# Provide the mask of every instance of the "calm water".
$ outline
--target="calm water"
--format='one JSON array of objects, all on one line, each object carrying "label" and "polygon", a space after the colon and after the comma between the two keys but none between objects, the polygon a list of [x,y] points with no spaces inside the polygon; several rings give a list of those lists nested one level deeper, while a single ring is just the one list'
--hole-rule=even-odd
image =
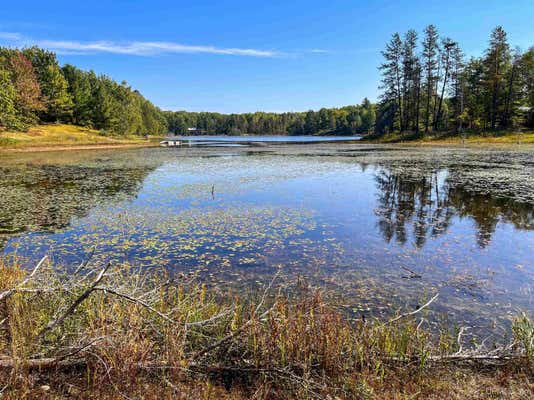
[{"label": "calm water", "polygon": [[439,291],[440,296],[424,317],[433,325],[444,319],[479,329],[490,329],[494,322],[505,322],[519,310],[534,311],[534,153],[515,151],[416,149],[350,144],[321,144],[266,147],[257,150],[192,148],[2,155],[0,170],[0,246],[4,255],[18,255],[30,266],[47,253],[64,269],[80,262],[96,246],[93,262],[127,262],[136,266],[197,273],[215,287],[254,288],[268,280],[279,267],[288,281],[297,277],[326,289],[351,313],[386,317],[393,309],[412,310]]},{"label": "calm water", "polygon": [[307,143],[330,142],[338,142],[360,140],[361,136],[278,136],[236,136],[214,135],[203,135],[199,136],[178,136],[174,138],[188,142],[206,143],[210,142],[229,143],[259,142],[272,143]]}]

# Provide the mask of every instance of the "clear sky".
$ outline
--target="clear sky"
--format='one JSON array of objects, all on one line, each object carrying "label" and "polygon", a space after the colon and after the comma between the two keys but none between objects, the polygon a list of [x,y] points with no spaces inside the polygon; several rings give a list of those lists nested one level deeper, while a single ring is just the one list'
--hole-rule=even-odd
[{"label": "clear sky", "polygon": [[365,97],[376,100],[379,76],[377,68],[381,60],[380,52],[393,32],[414,28],[420,32],[429,23],[435,24],[442,34],[457,40],[468,55],[480,55],[486,46],[490,32],[496,25],[502,25],[508,33],[510,44],[524,49],[534,44],[534,0],[456,0],[436,1],[284,0],[167,1],[153,0],[128,1],[122,0],[24,1],[2,1],[0,16],[0,44],[15,46],[37,44],[57,51],[61,63],[71,63],[81,68],[106,74],[119,81],[125,80],[157,105],[165,109],[199,111],[244,112],[260,110],[271,111],[298,111],[358,103]]}]

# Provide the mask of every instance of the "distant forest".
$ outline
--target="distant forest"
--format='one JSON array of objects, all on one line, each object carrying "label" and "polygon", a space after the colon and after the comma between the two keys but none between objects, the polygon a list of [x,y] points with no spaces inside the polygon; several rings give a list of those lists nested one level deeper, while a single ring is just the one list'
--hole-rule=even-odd
[{"label": "distant forest", "polygon": [[318,111],[275,113],[260,112],[237,114],[224,114],[208,112],[198,112],[200,113],[181,111],[164,113],[168,122],[169,131],[176,134],[180,134],[186,132],[187,127],[195,127],[207,134],[232,134],[237,135],[245,133],[256,134],[307,135],[320,134],[362,134],[372,132],[375,126],[376,114],[376,107],[368,99],[364,99],[361,105],[356,105],[329,109],[323,108]]},{"label": "distant forest", "polygon": [[158,135],[167,133],[184,134],[192,127],[204,134],[271,134],[294,135],[339,134],[384,134],[395,131],[401,134],[429,134],[433,132],[454,132],[511,129],[534,125],[534,46],[524,52],[510,47],[505,31],[500,27],[495,28],[491,34],[488,47],[481,57],[465,58],[459,43],[448,37],[440,37],[436,27],[428,25],[420,38],[416,31],[410,30],[403,35],[395,33],[382,53],[384,61],[379,68],[382,75],[379,101],[376,105],[365,99],[358,105],[302,112],[224,114],[209,112],[162,111],[125,82],[117,83],[107,76],[81,70],[69,64],[60,67],[54,52],[36,47],[22,49],[0,48],[0,129],[23,130],[36,123],[60,122],[89,127],[115,134]]}]

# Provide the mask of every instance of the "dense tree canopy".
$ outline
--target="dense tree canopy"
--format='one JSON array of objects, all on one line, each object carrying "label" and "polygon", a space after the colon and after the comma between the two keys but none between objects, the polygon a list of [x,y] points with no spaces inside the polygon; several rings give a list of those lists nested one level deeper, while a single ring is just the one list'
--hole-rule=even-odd
[{"label": "dense tree canopy", "polygon": [[357,134],[368,133],[373,129],[375,121],[375,106],[366,99],[359,105],[328,109],[324,108],[317,111],[278,113],[270,113],[262,112],[238,114],[223,114],[207,112],[196,113],[183,111],[173,112],[165,112],[169,129],[172,133],[179,134],[187,133],[187,127],[195,127],[203,133],[208,134],[271,134],[294,135],[327,134]]},{"label": "dense tree canopy", "polygon": [[382,74],[380,103],[378,107],[375,129],[378,134],[395,131],[400,132],[426,133],[439,131],[460,132],[464,129],[478,130],[514,128],[522,124],[533,126],[534,90],[534,48],[522,54],[519,50],[511,51],[506,33],[501,26],[495,28],[491,34],[488,48],[482,56],[466,60],[458,43],[447,37],[440,38],[437,28],[430,24],[424,31],[419,47],[417,43],[417,33],[411,29],[402,38],[399,33],[394,34],[383,52],[384,62],[379,68]]},{"label": "dense tree canopy", "polygon": [[137,91],[133,90],[124,82],[119,84],[104,75],[97,76],[93,71],[85,72],[71,65],[59,66],[55,53],[36,47],[30,47],[23,50],[0,48],[0,128],[19,130],[24,129],[31,124],[39,122],[61,122],[90,127],[117,134],[162,134],[167,131],[165,118],[162,112]]}]

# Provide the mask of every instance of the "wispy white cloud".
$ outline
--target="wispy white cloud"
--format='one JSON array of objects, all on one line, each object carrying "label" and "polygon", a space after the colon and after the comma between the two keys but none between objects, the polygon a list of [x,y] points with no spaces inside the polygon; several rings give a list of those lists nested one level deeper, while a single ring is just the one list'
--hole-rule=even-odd
[{"label": "wispy white cloud", "polygon": [[14,32],[0,32],[0,39],[15,41],[19,41],[23,39],[21,34]]},{"label": "wispy white cloud", "polygon": [[241,56],[258,57],[276,57],[281,56],[284,54],[277,51],[246,48],[224,47],[197,45],[188,45],[171,42],[149,41],[118,42],[112,41],[98,41],[88,42],[65,40],[32,39],[24,36],[18,33],[10,32],[0,32],[0,39],[12,45],[18,46],[23,45],[37,45],[64,54],[87,54],[104,53],[143,56],[151,56],[163,54],[207,54]]},{"label": "wispy white cloud", "polygon": [[187,45],[170,42],[140,42],[120,43],[108,41],[87,42],[43,40],[36,43],[42,46],[54,50],[82,52],[89,53],[107,53],[145,56],[158,55],[156,54],[188,53],[192,54],[197,53],[227,55],[262,57],[275,57],[281,54],[274,51],[243,48],[223,48],[212,46],[203,46]]},{"label": "wispy white cloud", "polygon": [[311,53],[318,54],[328,54],[332,52],[330,50],[315,48],[308,51]]}]

